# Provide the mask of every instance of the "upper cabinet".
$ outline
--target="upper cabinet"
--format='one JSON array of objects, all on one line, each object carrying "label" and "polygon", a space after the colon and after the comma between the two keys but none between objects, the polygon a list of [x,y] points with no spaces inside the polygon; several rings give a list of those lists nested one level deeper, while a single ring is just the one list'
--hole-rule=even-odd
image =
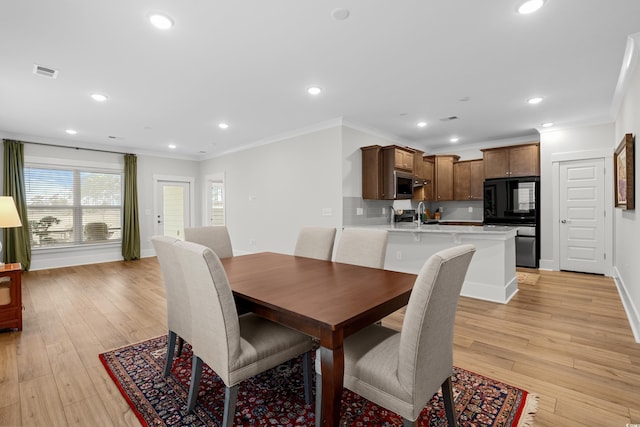
[{"label": "upper cabinet", "polygon": [[433,194],[430,200],[439,201],[449,201],[454,200],[454,189],[453,170],[454,164],[460,157],[456,155],[437,155],[435,156],[428,156],[428,158],[433,159],[434,165]]},{"label": "upper cabinet", "polygon": [[414,177],[414,154],[418,151],[407,147],[401,147],[393,145],[382,147],[378,145],[361,147],[362,157],[362,195],[363,199],[387,200],[393,200],[395,196],[394,186],[395,188],[394,175],[395,171],[402,172],[410,177]]},{"label": "upper cabinet", "polygon": [[415,150],[409,148],[392,145],[393,146],[387,146],[382,148],[384,161],[385,165],[385,169],[390,170],[395,169],[405,171],[410,173],[414,173],[414,158]]},{"label": "upper cabinet", "polygon": [[420,201],[429,201],[434,200],[434,161],[433,156],[428,156],[426,157],[420,156],[419,160],[416,160],[416,165],[418,168],[416,174],[416,179],[422,182],[422,185],[414,188],[414,195],[413,200]]},{"label": "upper cabinet", "polygon": [[509,177],[532,176],[540,176],[540,156],[539,143],[532,144],[520,145],[487,149],[483,149],[484,169],[484,179]]},{"label": "upper cabinet", "polygon": [[454,200],[464,201],[471,200],[483,200],[484,163],[482,159],[476,160],[461,161],[454,163],[453,167],[454,187]]},{"label": "upper cabinet", "polygon": [[378,145],[361,147],[362,157],[362,195],[363,199],[383,199],[382,164],[382,147]]}]

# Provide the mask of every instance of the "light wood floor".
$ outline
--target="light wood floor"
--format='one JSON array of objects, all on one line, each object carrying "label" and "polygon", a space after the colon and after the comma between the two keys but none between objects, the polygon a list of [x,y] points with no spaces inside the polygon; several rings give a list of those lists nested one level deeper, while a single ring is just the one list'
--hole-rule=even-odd
[{"label": "light wood floor", "polygon": [[[542,271],[537,284],[520,286],[520,291],[507,306],[461,297],[456,322],[454,358],[456,365],[525,389],[541,396],[535,426],[623,426],[627,423],[640,423],[640,345],[634,341],[613,281],[599,276]],[[23,277],[24,331],[0,333],[0,426],[83,426],[140,425],[97,358],[100,352],[166,333],[164,292],[155,258],[132,262],[118,262],[24,273]],[[384,320],[387,325],[399,325],[403,314],[397,313]]]}]

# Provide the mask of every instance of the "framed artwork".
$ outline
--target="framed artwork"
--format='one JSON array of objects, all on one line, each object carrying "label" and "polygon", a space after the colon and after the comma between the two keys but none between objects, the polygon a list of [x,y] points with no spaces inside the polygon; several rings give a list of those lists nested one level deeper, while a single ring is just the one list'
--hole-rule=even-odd
[{"label": "framed artwork", "polygon": [[635,139],[632,134],[626,134],[618,146],[614,153],[614,157],[615,207],[627,210],[631,210],[635,209],[635,190],[634,185],[635,181],[634,166],[634,143]]}]

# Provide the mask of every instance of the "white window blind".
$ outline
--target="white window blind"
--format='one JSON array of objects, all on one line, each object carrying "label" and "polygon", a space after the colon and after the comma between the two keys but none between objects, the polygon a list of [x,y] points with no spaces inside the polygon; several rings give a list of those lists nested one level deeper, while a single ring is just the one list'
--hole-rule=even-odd
[{"label": "white window blind", "polygon": [[107,243],[121,240],[122,196],[122,171],[96,170],[89,168],[26,164],[24,171],[28,221],[32,248]]}]

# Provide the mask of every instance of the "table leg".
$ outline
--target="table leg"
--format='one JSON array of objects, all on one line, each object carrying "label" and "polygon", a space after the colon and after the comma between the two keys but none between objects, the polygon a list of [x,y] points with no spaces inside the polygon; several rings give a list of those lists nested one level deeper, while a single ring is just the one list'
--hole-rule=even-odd
[{"label": "table leg", "polygon": [[322,382],[322,407],[319,415],[322,417],[322,426],[339,426],[340,422],[341,398],[342,397],[344,373],[344,351],[341,343],[333,349],[320,346]]}]

